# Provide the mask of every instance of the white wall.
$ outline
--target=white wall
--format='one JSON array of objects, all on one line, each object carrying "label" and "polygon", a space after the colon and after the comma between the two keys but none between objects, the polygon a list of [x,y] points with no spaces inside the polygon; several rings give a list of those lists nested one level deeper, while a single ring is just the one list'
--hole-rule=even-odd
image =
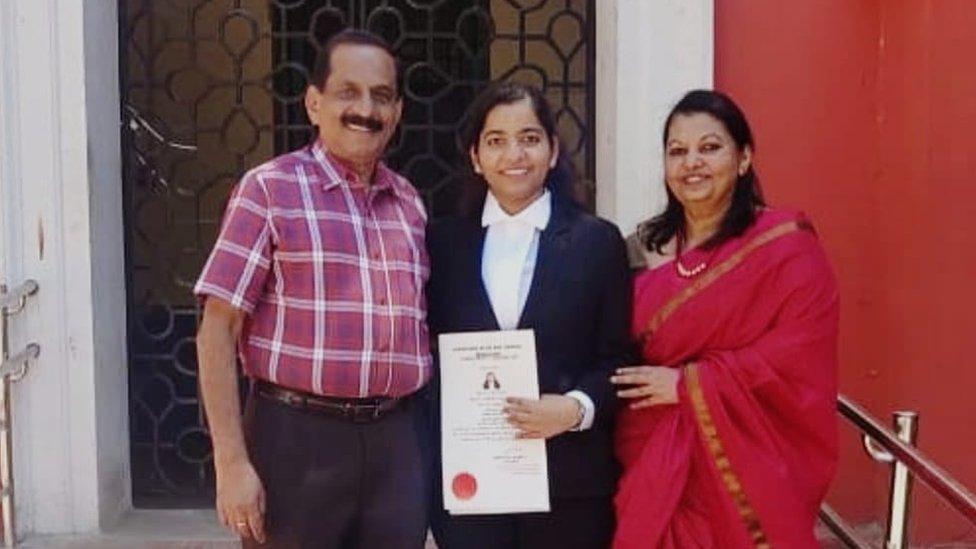
[{"label": "white wall", "polygon": [[41,355],[26,378],[13,387],[14,463],[18,532],[56,533],[97,531],[100,524],[112,523],[129,503],[126,385],[124,264],[122,238],[116,0],[3,0],[0,4],[0,107],[2,114],[0,189],[3,225],[0,275],[15,284],[27,277],[37,279],[41,289],[26,311],[12,320],[11,347],[18,348],[30,340],[40,343]]},{"label": "white wall", "polygon": [[616,222],[624,234],[630,234],[639,222],[662,210],[666,199],[663,183],[661,134],[664,119],[673,104],[689,89],[713,86],[713,0],[597,0],[597,108],[596,119],[597,171],[596,185],[598,213]]}]

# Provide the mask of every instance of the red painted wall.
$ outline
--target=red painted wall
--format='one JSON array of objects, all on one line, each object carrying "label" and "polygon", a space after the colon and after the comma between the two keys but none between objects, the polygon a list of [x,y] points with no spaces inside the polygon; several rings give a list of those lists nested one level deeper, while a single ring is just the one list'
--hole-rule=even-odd
[{"label": "red painted wall", "polygon": [[[813,217],[839,277],[842,292],[841,389],[887,422],[893,410],[906,408],[920,411],[920,447],[967,486],[976,490],[976,412],[976,189],[976,7],[970,0],[715,0],[715,86],[731,94],[747,112],[757,137],[757,163],[767,196],[775,204],[803,209]],[[884,520],[888,471],[867,461],[851,430],[841,430],[844,440],[841,467],[830,498],[847,516],[861,521]],[[973,531],[920,487],[916,489],[915,540],[976,539]]]}]

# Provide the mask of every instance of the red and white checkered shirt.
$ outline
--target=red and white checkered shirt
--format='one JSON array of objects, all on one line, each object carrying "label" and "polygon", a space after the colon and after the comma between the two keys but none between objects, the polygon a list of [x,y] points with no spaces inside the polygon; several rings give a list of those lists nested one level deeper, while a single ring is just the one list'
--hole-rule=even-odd
[{"label": "red and white checkered shirt", "polygon": [[234,189],[223,219],[221,232],[194,290],[198,296],[216,296],[249,314],[238,348],[247,375],[287,387],[317,394],[343,397],[400,396],[416,391],[429,380],[431,369],[424,291],[430,267],[424,241],[426,213],[419,196],[408,181],[380,163],[370,188],[356,184],[355,174],[331,159],[318,141],[314,145],[278,157],[248,172]]}]

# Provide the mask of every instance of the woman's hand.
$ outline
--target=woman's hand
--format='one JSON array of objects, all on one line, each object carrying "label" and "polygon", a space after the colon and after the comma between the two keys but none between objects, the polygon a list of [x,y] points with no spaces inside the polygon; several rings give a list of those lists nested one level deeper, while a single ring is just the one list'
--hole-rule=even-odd
[{"label": "woman's hand", "polygon": [[581,404],[574,398],[569,396],[553,394],[543,394],[539,400],[524,398],[510,397],[506,399],[507,405],[503,408],[503,412],[508,422],[518,430],[516,437],[521,439],[538,438],[548,439],[574,428],[577,424],[580,416]]},{"label": "woman's hand", "polygon": [[616,375],[610,377],[611,383],[620,386],[632,386],[617,392],[617,396],[621,398],[634,399],[629,406],[633,410],[658,405],[674,404],[678,402],[677,386],[680,375],[680,369],[666,367],[642,365],[638,366],[623,367],[616,370]]}]

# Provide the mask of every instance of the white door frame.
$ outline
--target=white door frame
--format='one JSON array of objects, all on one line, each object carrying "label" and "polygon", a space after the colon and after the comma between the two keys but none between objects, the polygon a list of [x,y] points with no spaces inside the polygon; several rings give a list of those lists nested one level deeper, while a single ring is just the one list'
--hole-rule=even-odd
[{"label": "white door frame", "polygon": [[666,200],[663,177],[661,133],[664,119],[675,102],[691,88],[712,88],[714,48],[713,0],[598,0],[596,54],[597,63],[596,152],[597,213],[616,222],[624,234],[632,233],[638,222],[662,211]]},{"label": "white door frame", "polygon": [[17,348],[29,340],[39,342],[42,354],[23,380],[13,386],[14,470],[18,533],[91,532],[115,521],[122,511],[130,507],[124,275],[119,117],[117,0],[3,0],[0,4],[0,119],[0,206],[2,210],[1,275],[14,284],[28,277],[38,280],[40,291],[12,322],[11,345]]}]

